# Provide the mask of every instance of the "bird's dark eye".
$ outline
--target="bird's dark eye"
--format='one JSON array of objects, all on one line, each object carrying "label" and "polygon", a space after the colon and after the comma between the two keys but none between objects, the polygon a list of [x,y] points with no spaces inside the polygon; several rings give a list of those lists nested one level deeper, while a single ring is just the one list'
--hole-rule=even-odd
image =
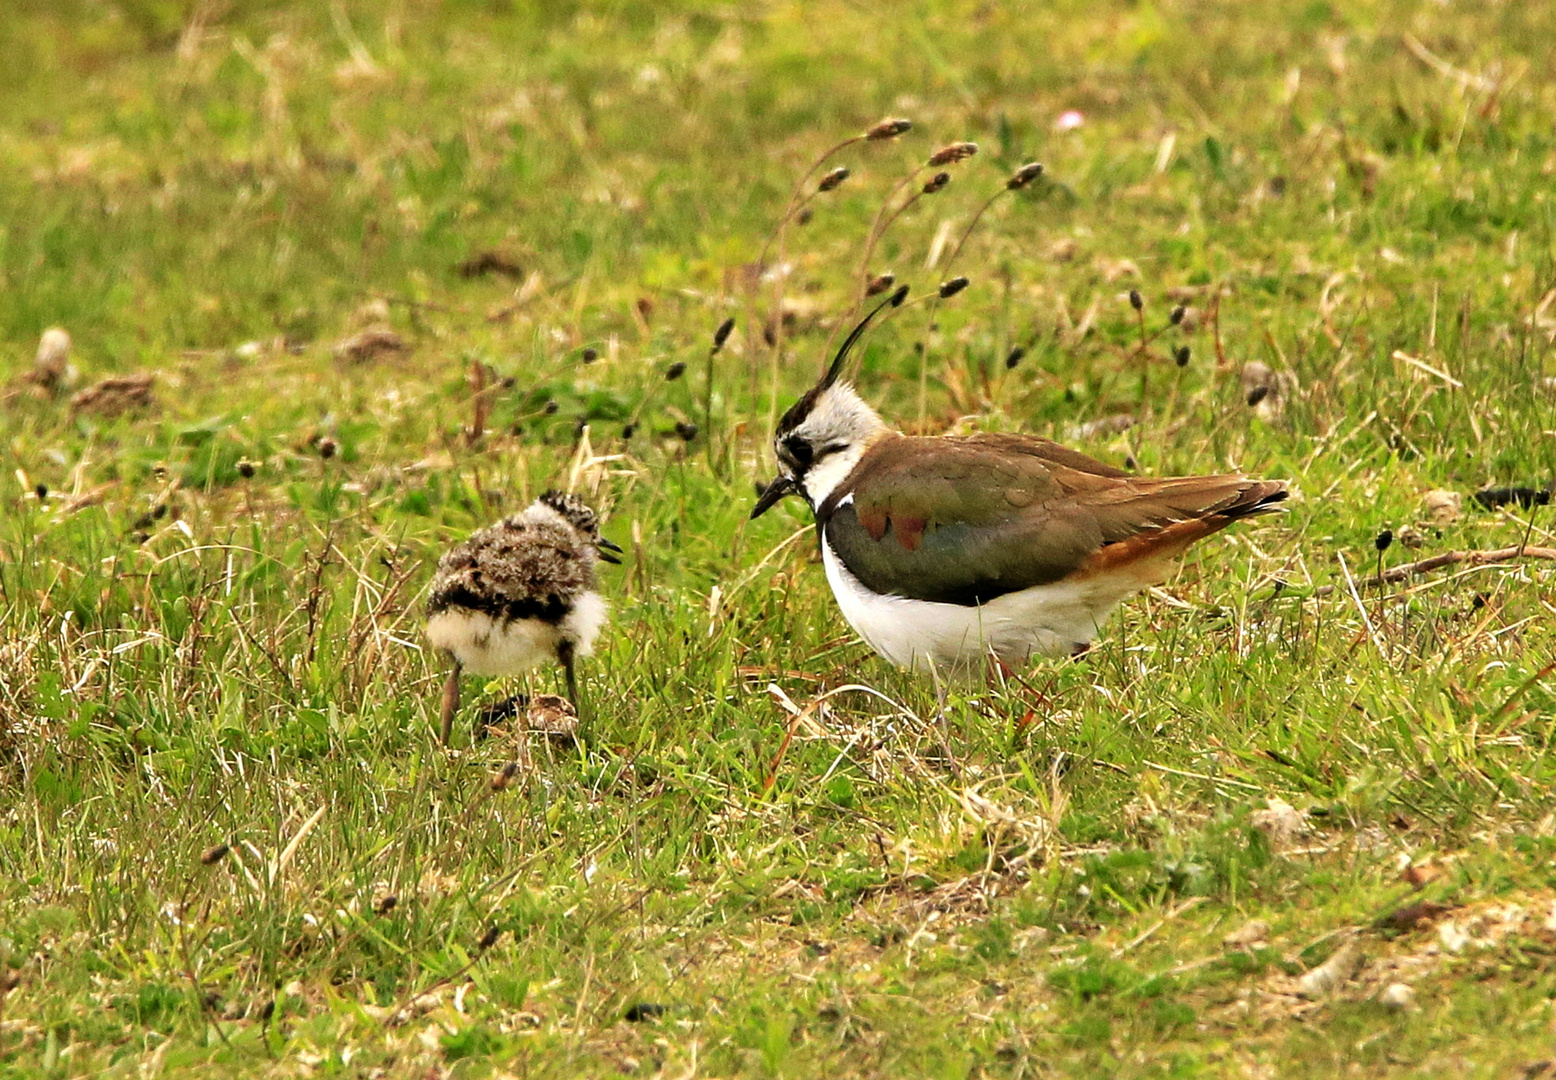
[{"label": "bird's dark eye", "polygon": [[795,465],[802,469],[808,468],[812,462],[814,454],[813,447],[800,436],[789,436],[782,441],[781,448],[793,461]]}]

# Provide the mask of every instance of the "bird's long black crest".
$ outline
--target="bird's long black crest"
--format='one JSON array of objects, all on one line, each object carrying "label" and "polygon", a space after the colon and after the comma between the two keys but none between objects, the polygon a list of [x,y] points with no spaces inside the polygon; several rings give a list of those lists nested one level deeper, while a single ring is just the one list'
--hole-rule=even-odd
[{"label": "bird's long black crest", "polygon": [[875,307],[855,326],[839,348],[831,365],[819,384],[817,389],[824,389],[834,384],[840,375],[849,354],[868,328],[875,317],[887,307],[899,307],[909,292],[908,286],[903,285]]},{"label": "bird's long black crest", "polygon": [[794,403],[781,419],[777,428],[780,434],[793,429],[808,415],[819,397],[839,379],[851,350],[863,335],[877,315],[886,308],[900,306],[908,293],[909,287],[904,285],[871,310],[853,329],[841,345],[830,366],[819,382]]}]

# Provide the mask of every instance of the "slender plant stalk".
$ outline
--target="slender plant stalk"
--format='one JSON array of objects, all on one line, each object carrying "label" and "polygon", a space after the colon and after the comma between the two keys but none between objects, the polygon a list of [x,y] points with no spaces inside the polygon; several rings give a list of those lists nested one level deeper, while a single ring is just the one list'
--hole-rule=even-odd
[{"label": "slender plant stalk", "polygon": [[[823,165],[841,151],[860,142],[888,141],[896,138],[911,128],[911,121],[888,119],[879,122],[860,134],[845,139],[831,147],[816,159],[795,185],[788,204],[772,234],[768,237],[757,262],[757,276],[747,294],[747,327],[755,326],[755,291],[766,271],[768,252],[776,242],[780,267],[786,262],[787,227],[820,192],[820,188],[806,195],[805,187]],[[776,426],[779,374],[782,351],[783,325],[782,321],[783,277],[775,274],[773,293],[773,310],[776,315],[769,352],[770,386],[767,430]],[[757,379],[758,351],[750,348],[750,388],[755,398]]]},{"label": "slender plant stalk", "polygon": [[[1042,164],[1033,162],[1021,166],[1006,182],[1004,186],[983,202],[965,228],[944,264],[944,271],[949,272],[957,260],[969,238],[993,203],[1006,193],[1021,190],[1043,173]],[[927,415],[927,384],[928,334],[935,321],[940,298],[938,294],[931,300],[924,338],[924,346],[920,353],[918,423],[922,429]]]},{"label": "slender plant stalk", "polygon": [[853,324],[867,294],[871,278],[868,269],[874,248],[887,227],[894,222],[904,209],[918,198],[921,193],[916,193],[888,217],[886,212],[898,194],[923,171],[924,166],[918,166],[908,174],[890,191],[878,210],[867,238],[857,277],[859,282],[858,290],[849,307],[840,319],[835,320],[829,332],[821,353],[823,360],[831,354],[833,342],[840,327]]}]

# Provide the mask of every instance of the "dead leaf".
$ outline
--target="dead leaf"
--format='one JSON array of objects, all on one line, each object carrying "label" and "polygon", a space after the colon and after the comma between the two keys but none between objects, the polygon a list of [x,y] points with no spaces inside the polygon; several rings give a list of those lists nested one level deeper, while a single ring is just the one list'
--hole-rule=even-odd
[{"label": "dead leaf", "polygon": [[408,346],[402,337],[394,330],[382,327],[376,327],[364,330],[339,342],[334,349],[334,355],[339,359],[355,361],[367,361],[386,354],[407,351]]},{"label": "dead leaf", "polygon": [[1051,244],[1048,250],[1048,255],[1051,260],[1058,263],[1066,263],[1074,260],[1079,252],[1079,244],[1074,238],[1064,237],[1056,240]]},{"label": "dead leaf", "polygon": [[1454,909],[1454,906],[1432,901],[1423,901],[1397,909],[1381,917],[1375,922],[1378,928],[1399,933],[1409,932],[1433,923]]},{"label": "dead leaf", "polygon": [[523,278],[523,270],[514,257],[502,250],[492,249],[479,252],[459,263],[456,268],[457,272],[468,279],[495,274],[517,280]]},{"label": "dead leaf", "polygon": [[113,482],[108,482],[95,486],[79,494],[72,496],[61,508],[60,512],[62,516],[68,516],[83,509],[100,503],[107,494],[117,485]]},{"label": "dead leaf", "polygon": [[572,703],[562,696],[551,694],[537,694],[531,701],[526,712],[526,729],[544,736],[558,746],[567,747],[577,742],[578,720],[576,709]]},{"label": "dead leaf", "polygon": [[101,416],[114,416],[133,409],[145,407],[151,404],[151,392],[154,376],[149,373],[138,373],[131,375],[110,377],[80,391],[71,398],[71,407],[74,411],[94,413]]},{"label": "dead leaf", "polygon": [[1445,875],[1445,870],[1434,864],[1429,863],[1420,865],[1414,865],[1406,868],[1401,875],[1403,881],[1415,888],[1419,889]]},{"label": "dead leaf", "polygon": [[1132,260],[1124,258],[1114,260],[1104,259],[1099,262],[1104,279],[1107,283],[1113,283],[1127,276],[1137,278],[1141,277],[1138,265]]},{"label": "dead leaf", "polygon": [[1248,948],[1266,941],[1269,937],[1270,927],[1268,923],[1261,919],[1253,919],[1246,922],[1242,926],[1223,937],[1223,943],[1230,948]]}]

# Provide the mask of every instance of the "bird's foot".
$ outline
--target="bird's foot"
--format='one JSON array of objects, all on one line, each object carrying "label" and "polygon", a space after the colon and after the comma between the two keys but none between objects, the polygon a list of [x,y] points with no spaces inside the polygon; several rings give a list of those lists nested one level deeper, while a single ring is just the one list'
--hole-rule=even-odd
[{"label": "bird's foot", "polygon": [[524,716],[529,703],[528,697],[523,694],[516,694],[485,706],[477,713],[474,723],[473,738],[475,742],[482,742],[488,737],[491,728],[512,724]]}]

